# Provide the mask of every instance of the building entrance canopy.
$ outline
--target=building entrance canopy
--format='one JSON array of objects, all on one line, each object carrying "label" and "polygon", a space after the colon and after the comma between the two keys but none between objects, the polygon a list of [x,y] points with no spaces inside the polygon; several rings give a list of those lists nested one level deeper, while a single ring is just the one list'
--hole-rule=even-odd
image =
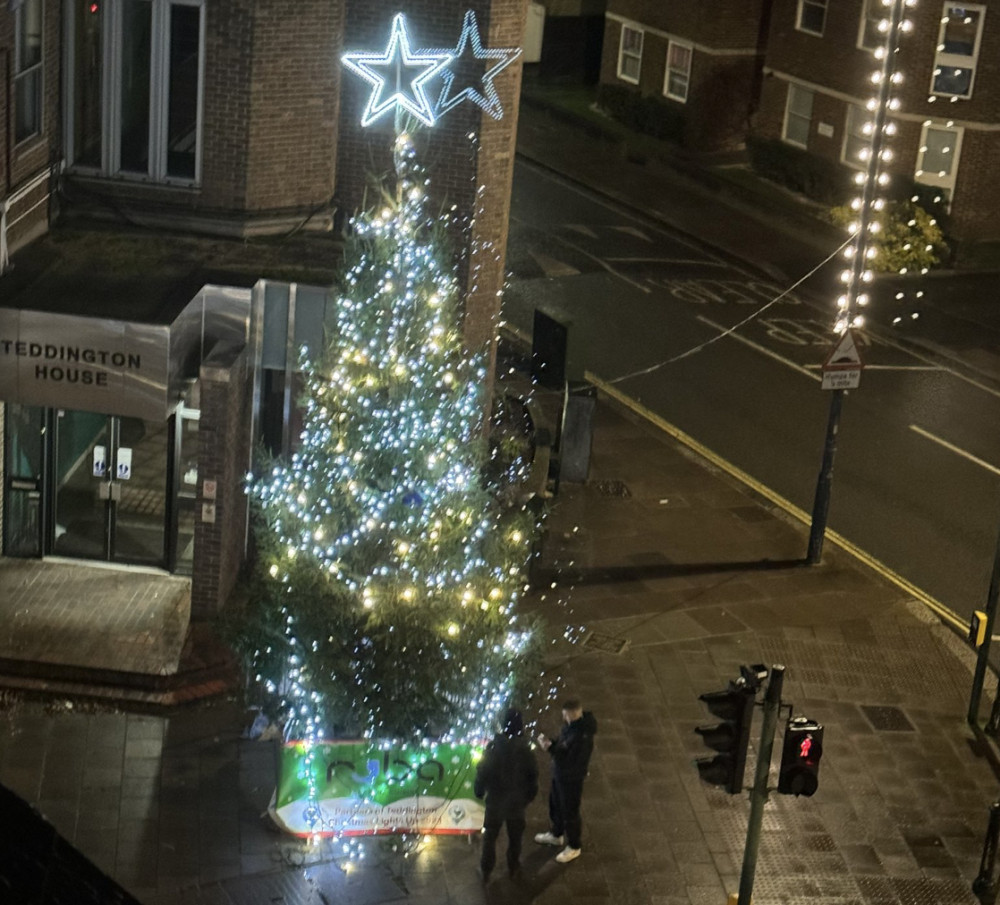
[{"label": "building entrance canopy", "polygon": [[28,405],[71,409],[165,421],[182,397],[184,381],[197,376],[197,369],[206,354],[219,343],[241,346],[246,342],[250,291],[212,285],[203,287],[170,326],[146,324],[19,309],[0,309],[0,392],[5,401]]}]

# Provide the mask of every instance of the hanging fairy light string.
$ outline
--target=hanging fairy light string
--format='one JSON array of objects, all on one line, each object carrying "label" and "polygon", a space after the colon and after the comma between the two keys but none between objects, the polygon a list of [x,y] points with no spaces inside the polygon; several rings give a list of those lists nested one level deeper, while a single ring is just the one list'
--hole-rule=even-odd
[{"label": "hanging fairy light string", "polygon": [[875,92],[866,105],[872,118],[863,126],[870,143],[858,154],[866,168],[854,178],[861,192],[850,203],[858,218],[848,226],[855,240],[843,252],[850,265],[840,274],[845,290],[837,299],[838,312],[835,329],[838,334],[850,327],[861,327],[864,321],[860,310],[868,304],[869,298],[866,288],[873,278],[869,265],[876,252],[873,239],[880,229],[878,214],[887,202],[883,193],[890,180],[884,166],[893,158],[887,141],[896,131],[889,115],[899,109],[900,103],[895,93],[903,79],[895,67],[901,34],[912,30],[912,22],[904,17],[905,9],[916,5],[916,0],[881,0],[889,14],[879,22],[878,27],[884,41],[873,53],[880,66],[871,73],[871,82]]}]

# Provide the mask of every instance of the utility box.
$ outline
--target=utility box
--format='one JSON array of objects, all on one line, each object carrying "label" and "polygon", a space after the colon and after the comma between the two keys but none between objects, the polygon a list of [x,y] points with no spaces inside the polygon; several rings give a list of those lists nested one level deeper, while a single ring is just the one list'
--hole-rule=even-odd
[{"label": "utility box", "polygon": [[541,386],[562,390],[567,381],[583,382],[583,372],[573,356],[572,335],[572,322],[558,318],[554,315],[536,308],[533,325],[531,366],[530,371],[532,379]]},{"label": "utility box", "polygon": [[575,381],[567,384],[563,412],[558,448],[559,462],[559,480],[574,483],[584,483],[588,479],[593,437],[593,422],[597,398],[597,389],[584,381]]}]

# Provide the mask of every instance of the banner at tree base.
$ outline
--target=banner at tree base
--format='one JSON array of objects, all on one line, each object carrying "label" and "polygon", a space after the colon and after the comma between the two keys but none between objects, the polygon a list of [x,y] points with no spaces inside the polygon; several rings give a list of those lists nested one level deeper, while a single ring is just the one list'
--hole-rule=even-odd
[{"label": "banner at tree base", "polygon": [[[469,834],[481,831],[485,809],[472,790],[481,749],[468,744],[442,744],[395,746],[387,749],[368,741],[324,741],[313,744],[311,765],[305,742],[291,742],[282,746],[278,786],[271,809],[272,816],[285,831],[297,835],[361,835],[407,833],[432,834]],[[309,801],[310,771],[316,788],[316,802]]]}]

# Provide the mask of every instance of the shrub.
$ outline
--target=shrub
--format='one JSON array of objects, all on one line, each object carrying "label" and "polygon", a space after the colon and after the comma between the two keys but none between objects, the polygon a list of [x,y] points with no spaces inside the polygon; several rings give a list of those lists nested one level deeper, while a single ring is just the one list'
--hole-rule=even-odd
[{"label": "shrub", "polygon": [[[888,202],[876,216],[879,228],[872,241],[876,255],[870,260],[870,269],[875,272],[890,273],[907,273],[920,272],[938,265],[949,254],[942,230],[936,219],[921,206],[908,199]],[[847,205],[831,209],[831,219],[836,223],[846,226],[856,219],[857,213]]]},{"label": "shrub", "polygon": [[804,151],[779,140],[750,138],[747,144],[752,169],[760,175],[823,204],[832,205],[842,202],[849,189],[848,170],[840,164]]},{"label": "shrub", "polygon": [[611,84],[602,84],[598,86],[597,103],[600,108],[624,125],[634,130],[657,138],[680,143],[683,139],[685,120],[684,114],[673,105],[666,101],[654,96],[646,96],[633,89],[624,86]]}]

